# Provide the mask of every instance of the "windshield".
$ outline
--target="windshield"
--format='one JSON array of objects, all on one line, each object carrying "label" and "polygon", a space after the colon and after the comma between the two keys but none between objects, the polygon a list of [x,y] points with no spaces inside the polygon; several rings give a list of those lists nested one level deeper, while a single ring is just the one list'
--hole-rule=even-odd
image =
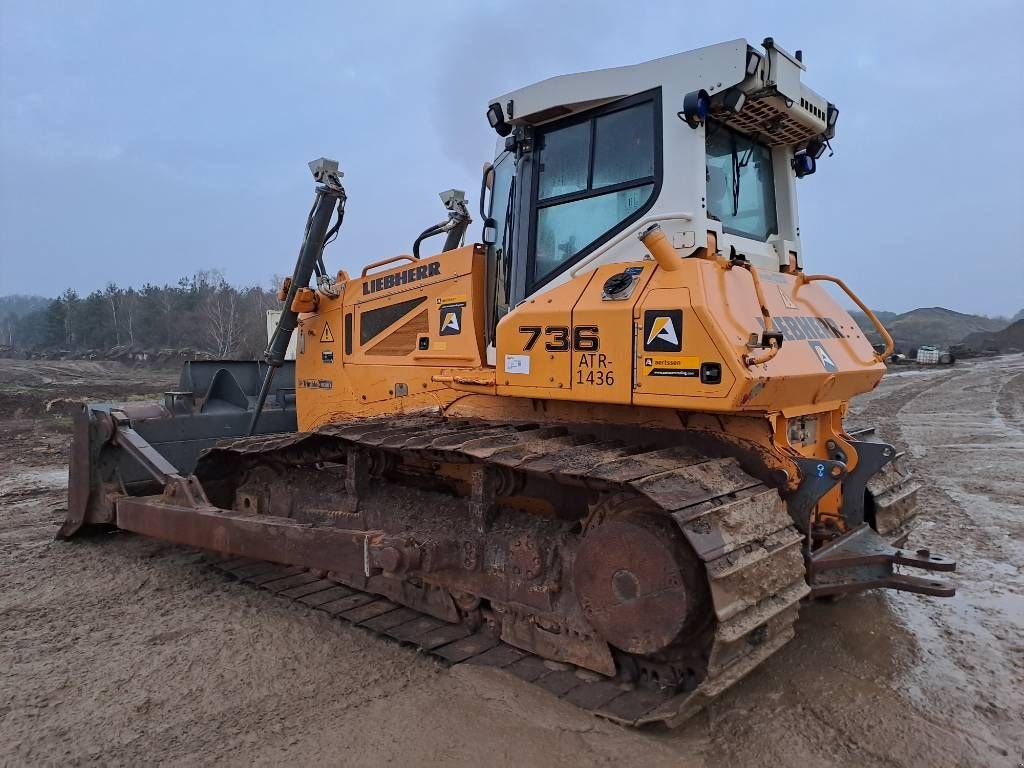
[{"label": "windshield", "polygon": [[724,232],[764,241],[778,230],[771,149],[760,144],[709,119],[707,125],[706,142],[707,164],[707,209],[710,216],[722,223]]}]

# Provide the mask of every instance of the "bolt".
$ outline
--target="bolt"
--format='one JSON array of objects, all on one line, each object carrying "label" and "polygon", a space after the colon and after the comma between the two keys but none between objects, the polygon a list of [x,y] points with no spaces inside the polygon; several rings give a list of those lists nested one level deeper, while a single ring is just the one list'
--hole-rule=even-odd
[{"label": "bolt", "polygon": [[828,440],[826,444],[828,450],[835,450],[837,446],[837,444],[835,440]]}]

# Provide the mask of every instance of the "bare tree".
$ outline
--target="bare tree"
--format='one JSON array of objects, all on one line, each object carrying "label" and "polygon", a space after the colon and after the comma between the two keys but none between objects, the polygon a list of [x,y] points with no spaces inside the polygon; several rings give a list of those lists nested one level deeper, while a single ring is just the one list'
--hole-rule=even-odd
[{"label": "bare tree", "polygon": [[120,345],[121,341],[119,324],[118,323],[118,304],[123,292],[113,282],[107,284],[104,294],[111,306],[112,319],[115,345]]},{"label": "bare tree", "polygon": [[239,345],[241,339],[242,331],[238,293],[228,285],[224,284],[219,288],[207,294],[204,300],[205,314],[207,322],[207,332],[212,345],[211,352],[219,358],[228,358],[233,354]]},{"label": "bare tree", "polygon": [[160,309],[163,319],[165,342],[166,347],[172,346],[172,323],[174,315],[174,301],[175,297],[172,289],[167,287],[158,294],[158,300]]},{"label": "bare tree", "polygon": [[64,317],[63,319],[65,342],[66,347],[72,348],[75,338],[75,316],[79,298],[76,291],[69,288],[62,293],[59,300],[64,304]]},{"label": "bare tree", "polygon": [[133,324],[133,317],[138,301],[138,295],[134,288],[129,288],[122,296],[122,302],[127,322],[128,343],[133,347],[135,344],[135,340]]}]

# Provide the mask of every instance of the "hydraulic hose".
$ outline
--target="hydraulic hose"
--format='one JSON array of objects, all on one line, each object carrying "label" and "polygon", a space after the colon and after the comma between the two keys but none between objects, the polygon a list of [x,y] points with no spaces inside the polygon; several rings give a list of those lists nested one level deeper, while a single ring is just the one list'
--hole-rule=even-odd
[{"label": "hydraulic hose", "polygon": [[[751,276],[755,295],[763,320],[765,338],[773,333],[773,320],[764,295],[758,273],[755,267],[745,260],[733,259],[724,264],[724,269],[729,270],[735,267],[745,269]],[[776,338],[770,337],[766,345],[761,351],[744,355],[742,359],[744,364],[749,367],[766,363],[773,359],[779,352],[781,344]]]},{"label": "hydraulic hose", "polygon": [[471,221],[466,205],[463,191],[451,190],[441,194],[442,201],[449,212],[448,219],[425,230],[415,239],[413,246],[413,255],[416,259],[420,259],[419,248],[423,240],[439,234],[447,233],[443,251],[449,251],[459,246]]},{"label": "hydraulic hose", "polygon": [[447,222],[432,226],[421,233],[414,242],[412,250],[414,258],[418,259],[420,258],[419,249],[421,243],[426,239],[442,233],[446,231]]}]

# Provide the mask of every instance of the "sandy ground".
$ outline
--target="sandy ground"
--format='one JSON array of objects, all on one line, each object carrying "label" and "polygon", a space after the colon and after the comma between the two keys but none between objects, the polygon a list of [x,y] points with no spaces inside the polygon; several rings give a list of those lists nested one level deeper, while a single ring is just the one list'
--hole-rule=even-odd
[{"label": "sandy ground", "polygon": [[1024,754],[1024,355],[966,363],[951,370],[895,372],[877,391],[855,403],[851,424],[876,424],[891,441],[913,446],[912,467],[927,486],[921,495],[924,522],[912,541],[960,559],[958,596],[949,600],[877,593],[803,607],[795,641],[682,729],[632,731],[598,720],[498,672],[472,668],[442,669],[421,655],[216,575],[194,553],[134,536],[116,535],[59,543],[52,539],[65,507],[67,420],[40,416],[37,402],[64,392],[107,399],[158,391],[171,385],[176,375],[105,364],[0,361],[0,742],[0,765],[159,762],[178,764],[512,765],[833,766],[1021,766]]}]

